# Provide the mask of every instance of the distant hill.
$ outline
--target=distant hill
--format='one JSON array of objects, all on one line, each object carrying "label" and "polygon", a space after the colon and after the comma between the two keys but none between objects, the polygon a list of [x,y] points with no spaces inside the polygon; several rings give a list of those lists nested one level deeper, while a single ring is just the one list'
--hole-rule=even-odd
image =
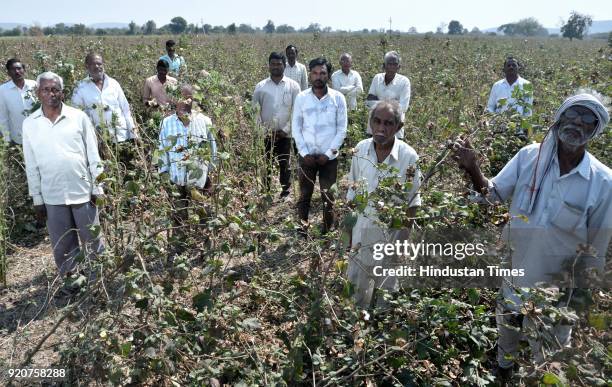
[{"label": "distant hill", "polygon": [[[129,25],[128,23],[116,23],[108,22],[106,23],[96,23],[88,25],[87,27],[95,29],[99,28],[106,29],[115,28],[119,28],[128,29]],[[4,30],[8,30],[12,29],[16,27],[29,27],[30,25],[22,23],[0,23],[0,29]],[[73,23],[65,22],[64,25],[70,27],[78,23]],[[54,24],[50,26],[54,26]]]},{"label": "distant hill", "polygon": [[[612,31],[612,20],[600,20],[596,21],[593,21],[593,23],[589,29],[588,34],[606,33]],[[549,34],[560,34],[560,28],[547,28]],[[488,28],[482,31],[485,32],[494,32],[499,33],[496,26],[492,28]]]},{"label": "distant hill", "polygon": [[128,29],[130,24],[126,23],[96,23],[88,25],[88,27],[96,29],[98,28],[107,29],[115,28]]},{"label": "distant hill", "polygon": [[6,30],[10,30],[15,28],[16,27],[27,27],[27,25],[22,23],[0,23],[0,29]]}]

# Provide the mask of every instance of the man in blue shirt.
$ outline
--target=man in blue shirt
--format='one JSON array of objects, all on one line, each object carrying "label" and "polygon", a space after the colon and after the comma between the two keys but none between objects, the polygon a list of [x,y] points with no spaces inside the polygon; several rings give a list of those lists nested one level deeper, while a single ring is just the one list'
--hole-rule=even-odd
[{"label": "man in blue shirt", "polygon": [[159,59],[166,61],[169,65],[171,72],[178,76],[181,69],[182,68],[184,72],[186,68],[185,60],[182,56],[176,55],[176,47],[175,49],[176,44],[174,40],[167,40],[166,43],[166,48],[167,54],[160,57]]}]

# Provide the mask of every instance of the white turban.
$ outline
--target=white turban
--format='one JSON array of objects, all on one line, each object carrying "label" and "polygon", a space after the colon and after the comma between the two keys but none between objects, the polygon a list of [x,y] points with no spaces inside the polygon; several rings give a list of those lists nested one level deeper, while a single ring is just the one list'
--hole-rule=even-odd
[{"label": "white turban", "polygon": [[550,128],[540,146],[538,157],[533,173],[530,199],[521,209],[527,213],[531,213],[538,198],[542,182],[549,171],[550,164],[557,152],[558,130],[558,124],[563,113],[569,108],[573,106],[582,106],[592,111],[598,119],[598,123],[590,138],[591,139],[603,132],[609,121],[609,114],[606,108],[600,100],[591,94],[583,93],[569,97],[564,101],[555,114],[555,122]]},{"label": "white turban", "polygon": [[595,114],[598,119],[598,124],[591,137],[589,138],[593,138],[602,133],[609,122],[610,119],[609,114],[605,106],[594,95],[584,93],[583,94],[579,94],[569,97],[564,101],[555,114],[555,124],[557,124],[560,120],[561,115],[569,108],[573,106],[581,106],[589,109]]}]

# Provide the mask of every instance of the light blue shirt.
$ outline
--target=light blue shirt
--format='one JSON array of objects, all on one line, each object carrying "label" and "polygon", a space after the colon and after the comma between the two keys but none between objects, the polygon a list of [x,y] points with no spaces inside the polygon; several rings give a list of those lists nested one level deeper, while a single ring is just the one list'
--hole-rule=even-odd
[{"label": "light blue shirt", "polygon": [[[193,185],[203,188],[207,178],[208,170],[214,167],[216,161],[217,149],[215,138],[211,130],[212,124],[209,118],[198,112],[192,112],[188,128],[181,122],[176,114],[166,117],[162,122],[159,138],[160,162],[159,173],[168,172],[173,183],[182,186]],[[207,142],[210,147],[210,162],[203,158],[198,150],[202,142]]]},{"label": "light blue shirt", "polygon": [[178,75],[181,67],[181,65],[184,69],[186,66],[185,60],[182,56],[176,55],[175,54],[174,59],[171,59],[167,54],[162,56],[158,59],[163,60],[170,64],[169,65],[169,70],[177,75]]}]

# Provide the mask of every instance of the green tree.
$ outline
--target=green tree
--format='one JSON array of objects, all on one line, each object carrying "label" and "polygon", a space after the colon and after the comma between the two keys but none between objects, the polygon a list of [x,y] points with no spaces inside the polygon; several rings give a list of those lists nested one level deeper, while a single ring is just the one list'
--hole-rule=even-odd
[{"label": "green tree", "polygon": [[145,35],[151,35],[155,33],[157,29],[155,21],[151,20],[150,20],[146,22],[142,29]]},{"label": "green tree", "polygon": [[462,24],[458,21],[456,20],[452,20],[448,25],[448,34],[451,35],[459,35],[463,34],[463,28]]},{"label": "green tree", "polygon": [[129,23],[128,28],[128,35],[135,35],[138,27],[136,23],[133,20]]},{"label": "green tree", "polygon": [[286,24],[282,24],[277,27],[276,30],[277,33],[294,33],[296,32],[295,28],[291,26]]},{"label": "green tree", "polygon": [[86,33],[87,28],[86,27],[84,24],[74,24],[70,29],[72,34],[77,35],[85,35]]},{"label": "green tree", "polygon": [[528,18],[522,19],[517,22],[505,24],[497,28],[497,30],[503,32],[504,35],[513,36],[519,35],[526,36],[548,36],[548,31],[535,18],[532,17]]},{"label": "green tree", "polygon": [[270,34],[275,32],[275,26],[272,20],[268,20],[267,24],[263,27],[263,29],[266,33]]},{"label": "green tree", "polygon": [[170,31],[174,34],[180,34],[184,32],[187,26],[187,21],[182,17],[178,16],[171,19],[171,23],[169,25]]},{"label": "green tree", "polygon": [[235,23],[231,23],[233,24],[228,25],[227,30],[228,34],[233,35],[235,35],[237,31],[237,28]]},{"label": "green tree", "polygon": [[572,11],[571,15],[567,22],[561,27],[562,36],[570,39],[570,42],[574,38],[582,40],[583,36],[587,33],[588,29],[592,24],[592,18],[587,15],[583,15],[575,11]]},{"label": "green tree", "polygon": [[242,24],[239,25],[237,30],[238,30],[239,33],[254,33],[255,31],[255,30],[251,25],[242,23]]}]

